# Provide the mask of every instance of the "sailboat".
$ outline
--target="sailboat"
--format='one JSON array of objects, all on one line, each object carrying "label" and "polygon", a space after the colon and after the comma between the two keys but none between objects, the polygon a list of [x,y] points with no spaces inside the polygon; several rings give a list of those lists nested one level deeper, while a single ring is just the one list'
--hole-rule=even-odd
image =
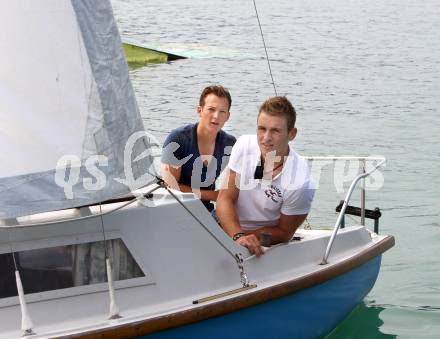
[{"label": "sailboat", "polygon": [[[342,228],[344,215],[350,209],[349,200],[354,188],[384,161],[372,160],[377,164],[354,180],[340,208],[340,213],[332,230],[299,230],[290,242],[268,247],[264,256],[256,258],[226,235],[194,195],[170,190],[154,172],[152,144],[144,130],[131,84],[110,2],[106,0],[53,0],[25,1],[5,0],[1,2],[0,19],[3,23],[0,38],[1,53],[0,84],[0,338],[104,338],[129,338],[144,335],[154,338],[184,337],[195,338],[264,338],[269,333],[274,336],[297,338],[318,338],[327,334],[354,309],[372,288],[379,272],[382,253],[394,246],[394,237],[371,231],[361,224]],[[366,208],[362,206],[360,214],[365,218]]]}]

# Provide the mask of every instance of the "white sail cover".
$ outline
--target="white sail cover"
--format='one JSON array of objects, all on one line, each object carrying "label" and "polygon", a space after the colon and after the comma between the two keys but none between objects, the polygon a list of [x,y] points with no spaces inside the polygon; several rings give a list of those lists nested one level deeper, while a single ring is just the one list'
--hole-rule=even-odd
[{"label": "white sail cover", "polygon": [[[23,215],[85,205],[101,201],[131,191],[134,180],[142,176],[143,180],[135,181],[138,186],[153,178],[146,176],[151,164],[149,157],[133,162],[148,146],[145,138],[136,138],[126,144],[130,137],[144,130],[131,84],[110,2],[106,0],[1,0],[0,5],[0,86],[0,219],[13,218]],[[127,184],[127,170],[133,178]]]}]

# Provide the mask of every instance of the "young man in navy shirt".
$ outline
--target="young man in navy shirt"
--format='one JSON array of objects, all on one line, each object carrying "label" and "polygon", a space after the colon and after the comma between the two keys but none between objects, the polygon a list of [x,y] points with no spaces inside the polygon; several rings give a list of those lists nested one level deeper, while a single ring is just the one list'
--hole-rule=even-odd
[{"label": "young man in navy shirt", "polygon": [[197,109],[199,117],[199,122],[181,127],[174,130],[169,134],[164,143],[162,157],[162,176],[168,186],[184,192],[193,192],[199,196],[206,208],[211,212],[214,208],[213,201],[217,200],[218,193],[215,189],[215,181],[227,164],[232,147],[236,140],[233,136],[223,131],[222,128],[230,116],[231,96],[227,89],[221,86],[208,86],[202,92]]}]

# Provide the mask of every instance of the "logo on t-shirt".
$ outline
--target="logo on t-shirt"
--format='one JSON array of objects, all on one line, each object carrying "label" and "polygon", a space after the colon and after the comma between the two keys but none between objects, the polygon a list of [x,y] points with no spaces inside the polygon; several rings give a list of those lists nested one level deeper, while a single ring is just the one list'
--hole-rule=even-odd
[{"label": "logo on t-shirt", "polygon": [[273,185],[270,185],[265,191],[266,196],[272,200],[273,202],[278,203],[282,197],[281,192],[279,188]]}]

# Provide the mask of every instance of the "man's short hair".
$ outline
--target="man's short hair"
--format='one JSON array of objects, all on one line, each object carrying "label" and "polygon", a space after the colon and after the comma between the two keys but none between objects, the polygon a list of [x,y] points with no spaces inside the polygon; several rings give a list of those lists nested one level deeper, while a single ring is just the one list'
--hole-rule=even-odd
[{"label": "man's short hair", "polygon": [[199,102],[199,106],[204,106],[205,104],[205,99],[209,94],[213,94],[221,98],[226,98],[228,101],[228,110],[230,110],[232,102],[231,96],[227,88],[224,87],[219,85],[211,85],[213,86],[208,86],[202,91]]},{"label": "man's short hair", "polygon": [[284,96],[276,96],[266,100],[260,107],[258,116],[263,112],[269,115],[274,116],[282,116],[286,118],[288,130],[290,130],[295,127],[296,117],[296,112],[293,106],[289,100]]}]

